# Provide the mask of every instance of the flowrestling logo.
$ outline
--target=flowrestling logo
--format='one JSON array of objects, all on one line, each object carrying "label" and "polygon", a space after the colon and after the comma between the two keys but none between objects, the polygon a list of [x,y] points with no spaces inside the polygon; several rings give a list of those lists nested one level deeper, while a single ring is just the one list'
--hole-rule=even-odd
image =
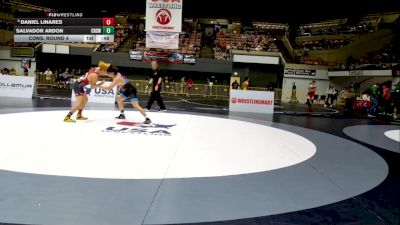
[{"label": "flowrestling logo", "polygon": [[272,100],[256,99],[240,98],[236,98],[234,97],[230,99],[233,104],[246,104],[263,105],[273,105],[273,101]]},{"label": "flowrestling logo", "polygon": [[14,83],[0,82],[0,88],[7,88],[18,89],[22,89],[33,88],[33,85],[29,84],[18,83]]},{"label": "flowrestling logo", "polygon": [[110,126],[103,130],[103,132],[109,133],[128,134],[140,135],[159,136],[171,136],[172,134],[171,130],[170,129],[175,126],[177,125],[175,124],[170,125],[160,124],[144,124],[140,123],[123,121],[124,122],[118,122],[116,126]]},{"label": "flowrestling logo", "polygon": [[169,24],[172,18],[172,16],[169,10],[165,9],[161,9],[157,11],[156,16],[156,21],[162,25],[164,25]]},{"label": "flowrestling logo", "polygon": [[234,96],[231,100],[232,103],[236,103],[237,102],[237,98],[234,98]]}]

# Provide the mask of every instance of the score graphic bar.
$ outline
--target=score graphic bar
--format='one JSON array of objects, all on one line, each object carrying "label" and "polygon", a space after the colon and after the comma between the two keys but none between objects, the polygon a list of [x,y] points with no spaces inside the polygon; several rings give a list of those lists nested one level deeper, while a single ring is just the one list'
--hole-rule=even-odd
[{"label": "score graphic bar", "polygon": [[81,35],[14,35],[14,42],[78,42],[97,43],[107,43],[114,42],[114,35],[87,35],[83,34]]},{"label": "score graphic bar", "polygon": [[28,16],[31,14],[23,14],[15,19],[14,36],[14,42],[73,42],[102,43],[107,43],[114,42],[115,22],[115,18],[111,17],[100,18],[96,17],[83,18],[83,13],[57,13],[53,14],[48,13],[44,14],[36,14],[36,16]]},{"label": "score graphic bar", "polygon": [[[65,26],[53,27],[55,26],[49,27],[50,26],[42,27],[29,27],[23,26],[25,27],[15,27],[14,30],[14,34],[18,35],[21,34],[104,34],[102,33],[109,34],[114,34],[114,27],[104,27],[106,28],[99,26]],[[110,32],[105,32],[105,31],[109,31]]]},{"label": "score graphic bar", "polygon": [[19,18],[15,19],[15,26],[114,26],[114,18],[56,18],[52,19],[46,18]]}]

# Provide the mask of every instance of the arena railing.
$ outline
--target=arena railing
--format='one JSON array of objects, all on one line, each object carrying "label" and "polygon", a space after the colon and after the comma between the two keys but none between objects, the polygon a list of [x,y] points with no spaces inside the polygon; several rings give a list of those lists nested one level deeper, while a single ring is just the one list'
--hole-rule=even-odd
[{"label": "arena railing", "polygon": [[58,81],[57,83],[54,76],[47,76],[43,74],[36,73],[36,83],[38,87],[57,87],[58,85]]},{"label": "arena railing", "polygon": [[[190,89],[185,83],[177,82],[170,82],[168,83],[163,83],[162,86],[161,93],[168,95],[179,96],[189,96],[208,97],[222,99],[229,99],[230,86],[226,85],[193,84]],[[36,77],[37,86],[40,88],[56,88],[69,89],[70,87],[71,80],[65,81],[56,81],[55,76],[47,76],[43,74],[37,74]],[[130,81],[138,90],[139,94],[148,94],[150,87],[147,80],[131,80]],[[275,101],[280,102],[282,97],[282,89],[274,89],[275,95]],[[259,87],[250,87],[249,90],[262,91],[267,91],[267,88]]]},{"label": "arena railing", "polygon": [[[190,89],[185,83],[175,82],[168,83],[163,83],[161,92],[165,94],[173,95],[178,96],[193,96],[206,97],[225,98],[229,98],[230,86],[226,85],[220,85],[198,84],[194,84]],[[148,82],[144,80],[130,80],[137,88],[139,92],[143,94],[147,94],[151,87],[149,87]],[[282,93],[282,89],[274,89],[275,95],[275,101],[281,101]],[[256,87],[250,87],[249,90],[260,91],[268,91],[268,88]]]}]

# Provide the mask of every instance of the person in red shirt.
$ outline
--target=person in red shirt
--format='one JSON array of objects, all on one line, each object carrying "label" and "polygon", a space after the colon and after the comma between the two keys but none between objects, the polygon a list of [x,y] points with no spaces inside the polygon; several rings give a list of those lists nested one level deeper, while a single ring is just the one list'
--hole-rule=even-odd
[{"label": "person in red shirt", "polygon": [[186,93],[187,97],[189,97],[192,90],[193,84],[193,80],[190,78],[186,80],[187,94]]},{"label": "person in red shirt", "polygon": [[385,112],[385,114],[389,114],[390,113],[391,103],[390,98],[391,100],[390,92],[391,94],[391,90],[386,83],[385,85],[384,83],[383,88],[383,104]]},{"label": "person in red shirt", "polygon": [[309,88],[308,86],[307,101],[306,103],[310,109],[311,106],[314,102],[314,100],[316,92],[317,87],[315,79],[314,81],[313,79],[310,83]]}]

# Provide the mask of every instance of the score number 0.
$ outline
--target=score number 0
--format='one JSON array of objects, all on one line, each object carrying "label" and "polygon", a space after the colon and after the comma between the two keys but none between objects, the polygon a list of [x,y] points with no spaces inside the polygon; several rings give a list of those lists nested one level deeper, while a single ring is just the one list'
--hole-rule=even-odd
[{"label": "score number 0", "polygon": [[114,26],[115,20],[114,18],[103,18],[102,21],[102,25],[105,26]]}]

